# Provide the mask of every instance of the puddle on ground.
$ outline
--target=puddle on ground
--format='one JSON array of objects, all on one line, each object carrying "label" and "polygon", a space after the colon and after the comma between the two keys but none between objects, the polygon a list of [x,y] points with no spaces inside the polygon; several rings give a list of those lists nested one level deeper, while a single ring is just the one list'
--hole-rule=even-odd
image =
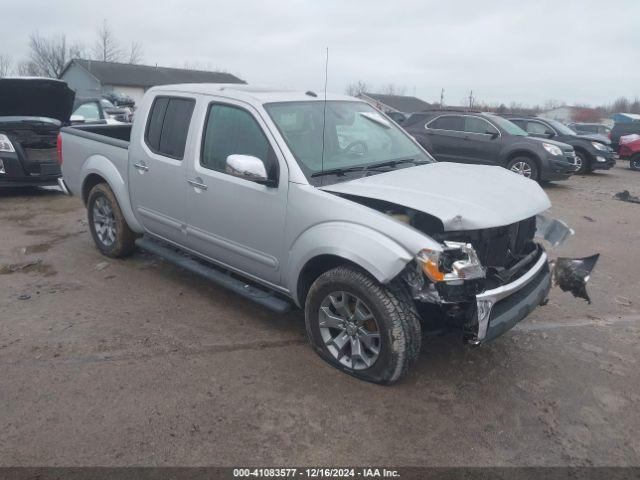
[{"label": "puddle on ground", "polygon": [[41,243],[43,244],[28,245],[30,246],[22,247],[21,250],[20,250],[22,254],[27,255],[35,253],[40,253],[48,251],[52,246],[52,243]]},{"label": "puddle on ground", "polygon": [[50,265],[38,260],[25,262],[12,264],[0,264],[0,275],[6,275],[20,272],[25,273],[35,273],[40,274],[45,277],[56,275],[57,271]]}]

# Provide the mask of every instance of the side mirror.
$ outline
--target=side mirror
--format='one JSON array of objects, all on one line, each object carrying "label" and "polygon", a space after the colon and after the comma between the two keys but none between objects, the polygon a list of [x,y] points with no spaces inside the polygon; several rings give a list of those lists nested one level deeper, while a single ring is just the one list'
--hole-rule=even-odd
[{"label": "side mirror", "polygon": [[265,166],[262,160],[254,156],[238,154],[232,154],[227,157],[226,162],[225,172],[230,175],[247,180],[270,186],[274,186],[268,177]]},{"label": "side mirror", "polygon": [[499,137],[499,132],[493,131],[488,130],[486,133],[491,136],[491,139],[495,139]]},{"label": "side mirror", "polygon": [[70,123],[73,124],[78,124],[83,123],[86,121],[84,116],[80,115],[71,115],[70,119]]},{"label": "side mirror", "polygon": [[554,137],[555,135],[555,133],[550,131],[547,131],[545,134],[546,137],[550,139]]}]

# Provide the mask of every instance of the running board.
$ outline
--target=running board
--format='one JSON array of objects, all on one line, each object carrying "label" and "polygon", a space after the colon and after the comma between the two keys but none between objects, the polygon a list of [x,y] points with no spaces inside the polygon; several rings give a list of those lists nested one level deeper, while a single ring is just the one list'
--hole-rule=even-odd
[{"label": "running board", "polygon": [[200,276],[212,282],[265,307],[277,313],[284,313],[292,310],[292,304],[286,300],[278,297],[272,292],[267,291],[236,278],[226,272],[204,263],[166,244],[162,244],[147,237],[141,237],[135,241],[136,246],[160,257],[190,272]]}]

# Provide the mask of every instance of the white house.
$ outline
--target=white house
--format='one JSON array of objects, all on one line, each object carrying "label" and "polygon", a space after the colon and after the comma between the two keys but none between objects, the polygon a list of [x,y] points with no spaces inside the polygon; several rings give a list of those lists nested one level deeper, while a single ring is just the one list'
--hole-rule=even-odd
[{"label": "white house", "polygon": [[76,93],[76,97],[100,97],[103,93],[110,92],[125,94],[132,98],[138,103],[146,90],[155,85],[161,85],[183,83],[247,83],[232,74],[221,72],[214,72],[163,67],[79,59],[70,60],[60,76]]}]

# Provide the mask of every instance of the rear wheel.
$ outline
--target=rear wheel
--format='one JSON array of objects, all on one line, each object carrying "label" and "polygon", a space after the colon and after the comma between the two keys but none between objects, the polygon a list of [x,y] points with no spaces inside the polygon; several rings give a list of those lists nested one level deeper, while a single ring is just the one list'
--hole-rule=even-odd
[{"label": "rear wheel", "polygon": [[421,337],[419,320],[410,304],[362,271],[350,266],[341,266],[324,273],[312,285],[305,304],[305,318],[308,337],[318,355],[331,365],[359,379],[381,384],[390,384],[396,382],[416,359],[420,350]]},{"label": "rear wheel", "polygon": [[635,171],[640,171],[640,154],[636,154],[630,158],[630,168]]},{"label": "rear wheel", "polygon": [[513,172],[536,181],[539,179],[538,168],[536,162],[532,158],[523,156],[519,156],[514,158],[509,161],[506,168]]},{"label": "rear wheel", "polygon": [[124,257],[131,254],[135,248],[135,235],[131,230],[125,220],[114,194],[108,185],[103,182],[94,186],[89,193],[87,204],[88,220],[89,227],[96,246],[104,255],[115,258]]}]

